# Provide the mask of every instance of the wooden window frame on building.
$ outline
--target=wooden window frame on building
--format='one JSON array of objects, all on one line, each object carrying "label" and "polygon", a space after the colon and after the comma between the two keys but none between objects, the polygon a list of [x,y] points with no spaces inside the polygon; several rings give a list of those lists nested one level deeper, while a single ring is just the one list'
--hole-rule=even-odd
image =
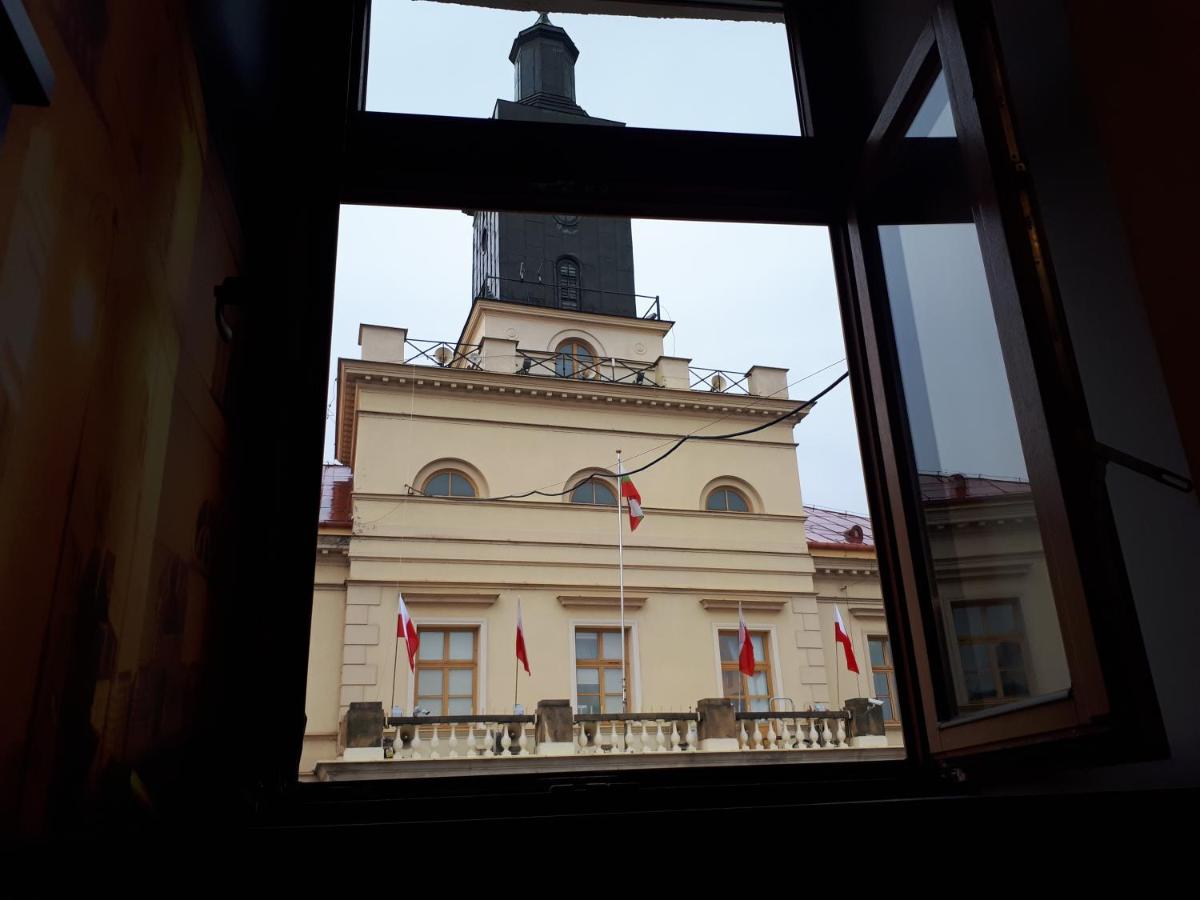
[{"label": "wooden window frame on building", "polygon": [[[597,367],[599,360],[593,347],[581,338],[569,337],[559,343],[554,351],[555,371],[558,377],[586,380],[597,375]],[[584,349],[591,361],[585,366],[580,363],[581,358],[580,349]],[[572,368],[570,372],[565,371],[568,359]]]},{"label": "wooden window frame on building", "polygon": [[[417,626],[420,641],[413,678],[412,702],[414,707],[421,704],[420,675],[422,671],[442,671],[441,711],[436,715],[449,715],[449,699],[461,699],[462,695],[450,695],[448,671],[470,669],[472,673],[471,696],[471,715],[479,713],[479,685],[480,627],[472,625],[431,623]],[[472,637],[472,655],[470,661],[454,660],[449,657],[451,633],[470,633]],[[437,660],[422,659],[420,650],[426,647],[426,633],[441,633],[443,637],[442,657]]]},{"label": "wooden window frame on building", "polygon": [[[754,507],[747,496],[740,489],[727,485],[719,485],[709,490],[705,497],[704,508],[706,512],[718,512],[739,514],[755,512]],[[729,509],[727,499],[725,509],[714,508],[709,505],[713,496],[722,492],[730,493],[740,498],[745,506],[745,510],[737,510]]]},{"label": "wooden window frame on building", "polygon": [[[767,695],[750,695],[747,690],[747,676],[740,672],[738,658],[726,661],[721,655],[721,637],[732,637],[736,644],[738,629],[719,628],[717,633],[718,651],[718,659],[721,676],[721,695],[727,699],[733,699],[725,691],[725,672],[731,671],[738,672],[741,688],[740,698],[765,697],[766,709],[760,711],[770,711],[771,699],[776,696],[775,691],[773,667],[774,659],[771,648],[772,635],[770,630],[762,629],[748,629],[752,642],[755,637],[760,637],[763,649],[763,659],[759,659],[756,652],[755,665],[755,674],[765,673],[767,684]],[[739,708],[737,711],[758,711]]]},{"label": "wooden window frame on building", "polygon": [[[603,651],[603,634],[618,634],[622,631],[619,625],[574,625],[571,630],[574,663],[572,675],[573,683],[574,708],[578,710],[581,705],[581,697],[579,690],[578,672],[580,668],[595,668],[599,670],[599,683],[600,691],[597,695],[587,694],[600,698],[602,708],[605,703],[602,698],[613,695],[604,689],[604,672],[611,669],[621,670],[621,659],[617,657],[611,658],[604,656],[581,660],[577,652],[579,633],[595,633],[597,637],[597,649]],[[634,690],[632,674],[631,631],[630,626],[626,625],[623,636],[625,656],[624,669],[624,712],[628,712],[633,705]],[[612,712],[601,708],[600,712]]]},{"label": "wooden window frame on building", "polygon": [[[895,669],[892,658],[891,643],[890,635],[883,633],[868,633],[864,635],[867,646],[867,662],[870,667],[872,675],[872,696],[876,699],[880,699],[875,684],[875,677],[881,674],[885,677],[888,687],[887,702],[892,713],[889,717],[885,708],[884,724],[899,724],[899,719],[896,713],[897,708],[897,695],[895,677]],[[882,656],[884,663],[877,665],[871,652],[871,646],[874,641],[882,644],[884,649]]]},{"label": "wooden window frame on building", "polygon": [[[579,261],[571,256],[561,256],[555,262],[556,297],[558,308],[571,311],[579,311],[582,307],[581,267]],[[573,281],[564,281],[563,272],[564,265],[569,265],[574,268]],[[568,298],[567,293],[573,291],[573,298]],[[568,305],[568,299],[574,305]]]},{"label": "wooden window frame on building", "polygon": [[[479,489],[474,479],[462,470],[448,467],[437,470],[426,477],[421,490],[427,496],[454,499],[462,497],[479,497]],[[464,480],[471,487],[471,495],[464,495],[451,493],[443,494],[428,494],[429,486],[433,480],[442,475],[448,475],[448,487],[452,492],[453,486],[453,480],[456,476]]]},{"label": "wooden window frame on building", "polygon": [[[365,109],[369,3],[357,0],[338,203],[522,211],[549,214],[568,208],[581,215],[816,225],[829,228],[868,501],[875,534],[905,747],[917,771],[932,774],[945,764],[966,765],[1009,751],[1061,752],[1065,760],[1160,758],[1166,751],[1163,728],[1105,485],[1095,478],[1096,442],[1055,285],[1036,202],[1024,177],[1026,164],[1013,128],[994,26],[986,4],[941,0],[899,73],[872,129],[852,119],[865,109],[860,89],[822,42],[829,30],[828,10],[813,4],[782,4],[803,137],[692,132],[369,112]],[[900,392],[900,367],[890,327],[876,224],[964,209],[961,196],[950,197],[941,179],[957,172],[968,187],[968,214],[975,224],[1022,438],[1029,437],[1033,490],[1072,686],[1064,694],[966,716],[946,713],[950,680],[938,655],[946,634],[935,607],[930,608],[932,566],[923,536],[910,427]],[[957,138],[904,141],[902,131],[939,69],[945,72]],[[488,165],[480,166],[475,147],[488,146]]]}]

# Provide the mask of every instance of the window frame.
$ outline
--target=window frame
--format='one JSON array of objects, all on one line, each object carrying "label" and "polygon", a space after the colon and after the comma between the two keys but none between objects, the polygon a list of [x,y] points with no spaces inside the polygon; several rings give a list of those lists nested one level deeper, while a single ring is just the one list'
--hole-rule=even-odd
[{"label": "window frame", "polygon": [[[885,715],[884,719],[885,725],[900,725],[900,719],[897,712],[898,708],[894,661],[891,648],[891,636],[886,633],[881,634],[868,632],[864,635],[867,646],[867,662],[872,674],[871,692],[875,699],[879,699],[875,686],[874,678],[876,674],[884,674],[889,688],[888,701],[892,713],[891,718]],[[877,666],[871,655],[871,642],[878,642],[882,644],[884,649],[883,657],[886,663]]]},{"label": "window frame", "polygon": [[[944,54],[957,127],[972,143],[968,157],[974,203],[988,225],[980,236],[990,281],[997,261],[1010,272],[1003,300],[1011,311],[1001,343],[1026,357],[1013,402],[1045,414],[1050,423],[1040,461],[1054,473],[1061,493],[1052,523],[1075,566],[1072,623],[1063,639],[1091,661],[1083,705],[1096,712],[1108,704],[1106,722],[1085,727],[1041,708],[1019,711],[1033,726],[1018,734],[1008,723],[958,721],[958,734],[949,737],[938,720],[931,650],[937,631],[921,614],[918,599],[929,586],[922,579],[913,485],[905,468],[906,424],[886,377],[899,371],[872,303],[880,284],[863,249],[862,191],[872,184],[881,135],[873,131],[864,146],[832,97],[860,100],[851,86],[816,86],[805,61],[831,65],[819,36],[830,21],[802,4],[783,4],[803,138],[633,128],[600,130],[566,123],[510,122],[365,111],[369,0],[356,0],[339,199],[340,203],[520,210],[551,214],[566,207],[580,214],[820,225],[829,228],[869,505],[874,522],[889,634],[893,636],[899,708],[909,759],[892,770],[931,772],[946,761],[1051,740],[1074,760],[1080,751],[1106,758],[1150,758],[1165,753],[1162,725],[1105,489],[1081,462],[1097,452],[1055,293],[1029,190],[1004,167],[1017,159],[986,8],[943,0],[899,76],[879,121],[895,118],[935,37]],[[895,198],[932,206],[944,200],[919,179],[944,162],[932,148],[908,160],[916,177]],[[489,166],[479,167],[472,147],[489,146]],[[1075,547],[1092,546],[1092,559],[1078,560]],[[532,167],[526,149],[540,148]],[[960,106],[972,116],[964,130]],[[1104,611],[1089,623],[1087,612],[1099,608]],[[844,163],[862,155],[858,169]]]},{"label": "window frame", "polygon": [[[705,496],[703,509],[707,512],[742,514],[752,513],[756,510],[744,492],[730,485],[721,484],[710,489]],[[728,501],[724,509],[715,509],[709,506],[709,500],[719,492],[726,492],[734,494],[741,499],[745,506],[746,510],[735,510],[728,508]]]},{"label": "window frame", "polygon": [[[421,643],[424,647],[424,635],[429,632],[441,632],[443,636],[442,658],[438,660],[422,660],[419,649],[413,673],[412,702],[414,707],[419,704],[422,696],[419,683],[421,670],[437,670],[442,672],[441,715],[449,715],[448,704],[450,698],[448,672],[452,669],[463,669],[470,668],[472,672],[471,715],[479,713],[479,697],[480,627],[457,624],[439,624],[429,623],[416,626]],[[449,656],[450,634],[455,633],[470,633],[472,637],[472,656],[469,664],[462,660],[451,660]]]},{"label": "window frame", "polygon": [[[569,311],[582,311],[582,268],[578,260],[570,255],[562,255],[555,260],[555,296],[557,308]],[[563,267],[566,263],[574,268],[573,282],[563,280]],[[574,306],[564,305],[564,291],[570,289],[574,290]]]},{"label": "window frame", "polygon": [[[567,497],[567,502],[573,505],[578,505],[592,507],[614,508],[618,505],[617,492],[614,485],[608,482],[607,478],[598,474],[580,479],[572,488]],[[590,485],[594,488],[598,485],[604,487],[613,497],[613,503],[602,503],[595,500],[589,501],[575,500],[575,492],[586,485]]]},{"label": "window frame", "polygon": [[[554,351],[555,373],[557,377],[581,380],[587,380],[596,377],[599,360],[593,347],[584,339],[576,337],[569,337],[559,342]],[[580,374],[580,349],[585,350],[591,361]],[[567,374],[563,369],[563,361],[570,359],[573,371]],[[570,347],[570,352],[563,352],[566,347]]]},{"label": "window frame", "polygon": [[[763,659],[755,658],[755,674],[766,673],[767,689],[766,699],[768,712],[770,712],[770,700],[776,696],[773,672],[773,657],[771,649],[772,632],[768,629],[746,628],[752,640],[760,636],[763,648]],[[726,661],[721,656],[721,638],[727,636],[731,637],[736,641],[739,633],[737,629],[717,628],[717,649],[720,674],[721,695],[726,699],[734,699],[725,694],[724,672],[729,671],[738,671],[742,690],[741,697],[746,698],[764,696],[749,694],[747,690],[747,676],[740,672],[738,660]],[[749,712],[753,710],[736,709],[737,712]]]},{"label": "window frame", "polygon": [[[573,624],[570,631],[573,665],[572,675],[573,681],[572,693],[574,710],[578,710],[580,703],[578,672],[580,668],[595,668],[600,670],[599,680],[600,692],[596,695],[589,694],[585,696],[598,696],[602,706],[604,697],[610,694],[604,690],[604,671],[611,669],[621,670],[621,658],[611,659],[603,656],[584,659],[582,663],[577,651],[577,636],[581,633],[596,633],[598,650],[603,651],[603,633],[622,634],[621,625],[599,625]],[[632,672],[633,664],[631,641],[632,627],[628,624],[623,628],[624,666],[624,712],[629,712],[635,695]]]},{"label": "window frame", "polygon": [[[421,490],[422,494],[428,497],[435,497],[443,499],[464,499],[480,497],[478,486],[473,479],[464,470],[446,467],[434,471],[424,479]],[[429,494],[429,486],[433,479],[443,474],[448,475],[448,487],[451,493],[443,494]],[[453,480],[455,476],[462,478],[470,486],[472,493],[468,495],[457,495],[453,493]]]}]

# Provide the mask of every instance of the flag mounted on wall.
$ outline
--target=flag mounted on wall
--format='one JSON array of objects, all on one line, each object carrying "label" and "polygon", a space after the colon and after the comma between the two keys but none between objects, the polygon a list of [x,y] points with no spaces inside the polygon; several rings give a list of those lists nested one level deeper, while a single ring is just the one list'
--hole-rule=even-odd
[{"label": "flag mounted on wall", "polygon": [[419,635],[408,613],[402,594],[398,594],[397,638],[404,638],[406,644],[408,657],[411,670],[415,671],[415,661],[419,645]]},{"label": "flag mounted on wall", "polygon": [[516,657],[523,665],[527,674],[531,674],[524,634],[521,607],[521,601],[518,597],[517,623],[516,630]]},{"label": "flag mounted on wall", "polygon": [[839,608],[835,605],[835,641],[843,646],[846,657],[847,667],[851,672],[860,673],[854,653],[851,641],[842,619]]},{"label": "flag mounted on wall", "polygon": [[743,616],[741,603],[739,601],[739,627],[738,634],[739,656],[739,669],[742,674],[751,677],[755,674],[756,665],[753,644]]}]

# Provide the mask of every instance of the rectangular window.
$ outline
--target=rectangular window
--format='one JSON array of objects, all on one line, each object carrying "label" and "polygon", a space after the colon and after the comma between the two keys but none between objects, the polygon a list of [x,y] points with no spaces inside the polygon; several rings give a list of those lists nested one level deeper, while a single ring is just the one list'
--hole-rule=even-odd
[{"label": "rectangular window", "polygon": [[[622,646],[620,630],[616,628],[588,628],[575,630],[575,641],[577,710],[582,713],[620,713],[626,711],[622,702]],[[626,643],[626,677],[625,692],[628,692],[628,647]]]},{"label": "rectangular window", "polygon": [[868,642],[874,698],[883,702],[884,719],[888,722],[898,722],[895,703],[895,689],[894,670],[889,639],[881,635],[869,635]]},{"label": "rectangular window", "polygon": [[960,702],[969,707],[978,707],[1025,698],[1031,695],[1030,675],[1026,668],[1026,643],[1019,608],[1014,601],[964,602],[951,603],[953,625],[961,674],[960,685]]},{"label": "rectangular window", "polygon": [[755,675],[747,676],[740,671],[739,662],[738,631],[724,631],[719,632],[719,641],[723,697],[735,700],[735,707],[738,712],[752,712],[769,711],[770,699],[773,695],[768,652],[767,632],[751,632],[750,636],[755,658]]},{"label": "rectangular window", "polygon": [[451,629],[438,627],[418,628],[420,640],[416,669],[416,705],[433,715],[470,715],[476,712],[477,680],[478,629]]}]

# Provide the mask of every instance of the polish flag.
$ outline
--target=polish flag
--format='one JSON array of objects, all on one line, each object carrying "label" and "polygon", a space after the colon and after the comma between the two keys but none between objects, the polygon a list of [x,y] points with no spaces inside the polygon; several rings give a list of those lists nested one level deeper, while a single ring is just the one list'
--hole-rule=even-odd
[{"label": "polish flag", "polygon": [[842,644],[846,657],[847,667],[851,672],[859,673],[858,667],[850,638],[845,628],[839,609],[835,604],[835,641]]},{"label": "polish flag", "polygon": [[524,634],[521,607],[521,601],[518,597],[517,625],[516,634],[516,653],[517,659],[521,661],[527,674],[531,674],[530,669]]},{"label": "polish flag", "polygon": [[738,633],[739,655],[739,671],[750,678],[755,674],[755,659],[752,641],[743,616],[741,604],[739,602],[739,629]]},{"label": "polish flag", "polygon": [[396,634],[398,639],[403,637],[406,643],[408,657],[411,670],[415,671],[415,661],[419,645],[419,636],[415,626],[408,613],[402,594],[398,594],[398,604],[397,627]]}]

